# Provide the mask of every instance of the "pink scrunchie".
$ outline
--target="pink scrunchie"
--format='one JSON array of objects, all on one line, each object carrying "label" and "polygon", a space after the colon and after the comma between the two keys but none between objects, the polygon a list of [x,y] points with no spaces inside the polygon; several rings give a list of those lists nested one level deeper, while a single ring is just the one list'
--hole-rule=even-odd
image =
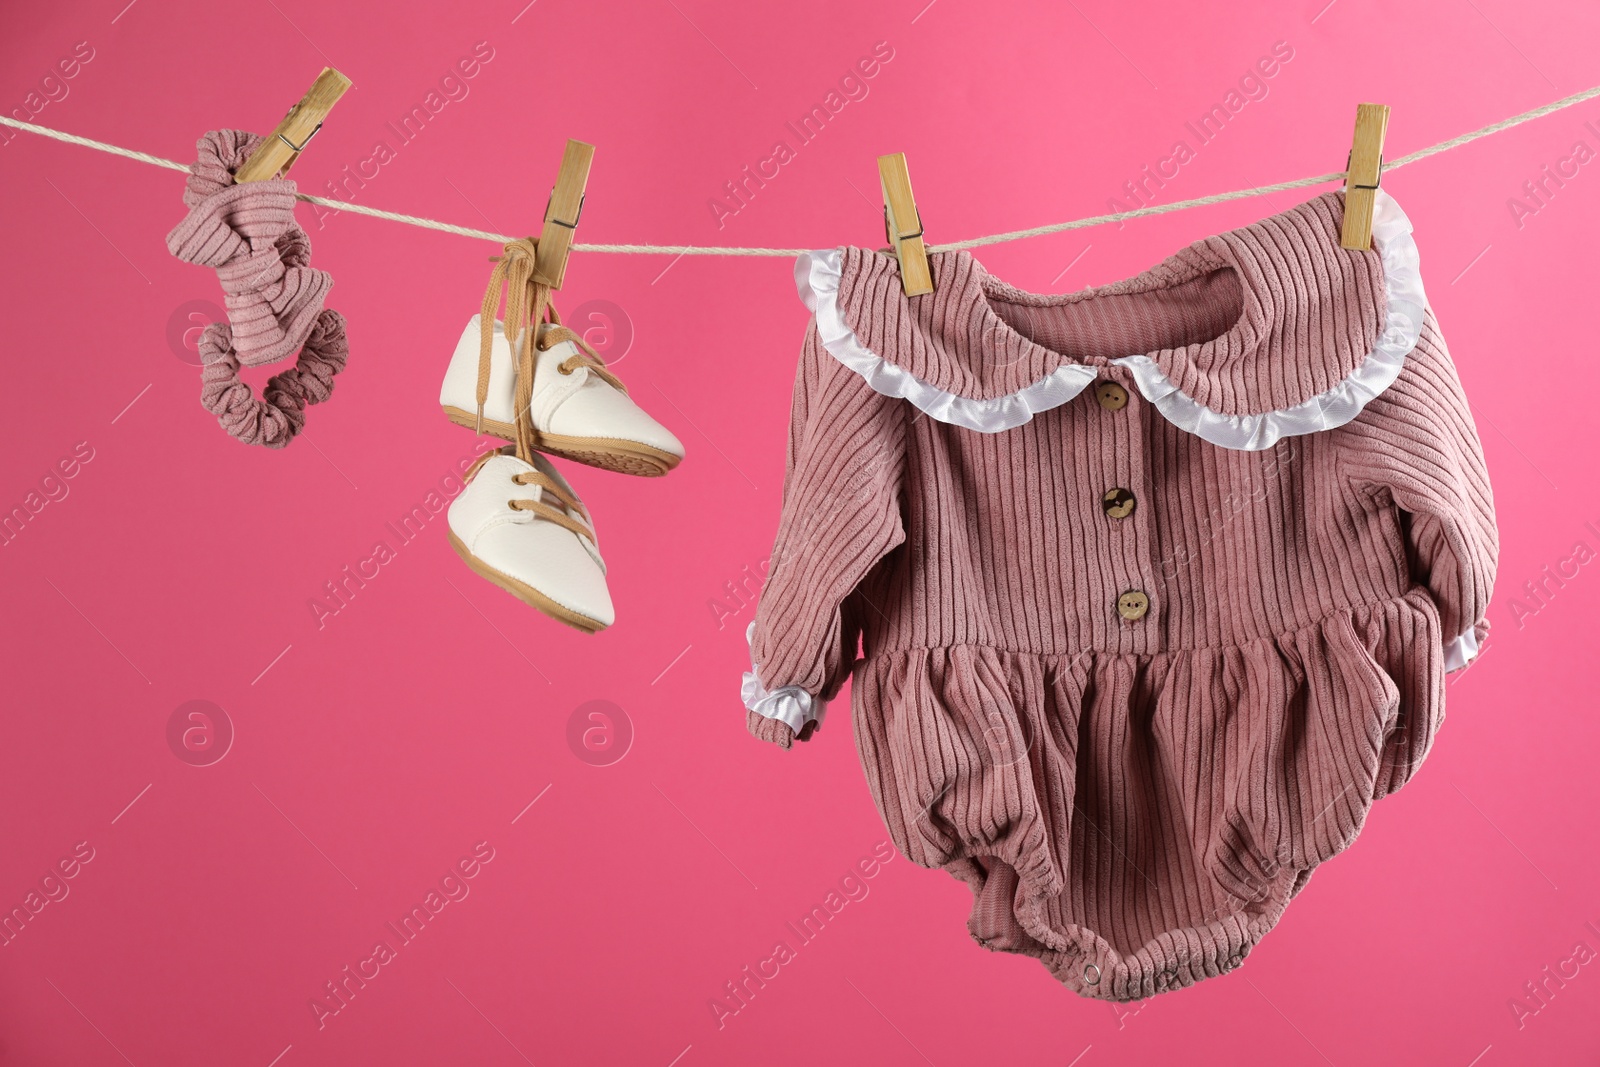
[{"label": "pink scrunchie", "polygon": [[[310,240],[294,218],[296,184],[286,178],[235,184],[233,175],[263,139],[246,131],[218,130],[207,133],[197,142],[198,160],[191,168],[183,198],[190,212],[167,236],[168,249],[179,259],[215,269],[224,292],[228,323],[222,333],[212,334],[218,323],[206,329],[212,356],[208,361],[203,341],[203,404],[241,441],[282,448],[304,423],[303,406],[327,398],[333,373],[344,365],[347,348],[342,317],[323,308],[332,276],[309,266]],[[305,351],[295,369],[271,380],[304,384],[267,389],[266,399],[256,402],[236,376],[238,367],[275,363],[309,347],[314,334],[338,351],[336,357]]]},{"label": "pink scrunchie", "polygon": [[256,399],[248,385],[239,379],[240,360],[235,350],[230,327],[224,323],[210,323],[202,332],[198,351],[202,362],[202,404],[228,433],[245,444],[258,444],[271,448],[285,447],[305,424],[304,407],[327,400],[334,387],[333,377],[345,366],[348,348],[343,315],[331,309],[323,309],[317,317],[293,368],[269,378],[261,399]]}]

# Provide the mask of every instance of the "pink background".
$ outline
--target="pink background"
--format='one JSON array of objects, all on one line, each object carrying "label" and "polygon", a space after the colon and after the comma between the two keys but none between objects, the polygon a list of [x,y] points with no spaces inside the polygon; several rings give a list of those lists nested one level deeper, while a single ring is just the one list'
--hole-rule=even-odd
[{"label": "pink background", "polygon": [[[474,445],[435,404],[445,360],[483,293],[489,243],[301,208],[354,349],[331,403],[311,410],[305,439],[278,453],[235,444],[200,407],[186,302],[220,300],[215,278],[166,254],[162,237],[181,216],[181,175],[20,134],[0,150],[6,417],[0,433],[0,511],[55,495],[0,551],[5,744],[0,749],[0,909],[19,908],[78,843],[92,857],[0,951],[0,1062],[7,1064],[388,1064],[1247,1063],[1581,1064],[1600,1058],[1600,963],[1600,885],[1592,664],[1600,609],[1600,474],[1591,437],[1594,263],[1600,179],[1589,159],[1520,220],[1509,202],[1582,143],[1600,150],[1600,101],[1393,173],[1385,182],[1414,220],[1429,294],[1474,402],[1497,493],[1503,547],[1493,635],[1482,662],[1450,684],[1448,725],[1419,778],[1379,808],[1357,846],[1322,870],[1240,972],[1137,1006],[1077,1000],[1030,959],[984,953],[966,935],[967,889],[896,856],[811,944],[787,930],[885,839],[843,717],[789,754],[748,739],[736,695],[753,595],[776,521],[793,362],[805,322],[786,261],[575,255],[562,296],[640,399],[684,439],[690,457],[665,481],[564,466],[597,515],[620,622],[592,639],[557,625],[470,574],[447,546],[442,515],[402,548],[387,525],[423,502]],[[364,166],[360,202],[510,233],[535,230],[567,136],[598,145],[579,240],[803,246],[882,242],[874,156],[906,150],[930,239],[948,240],[1098,213],[1230,89],[1281,40],[1294,55],[1158,195],[1162,202],[1340,169],[1358,101],[1392,104],[1391,158],[1600,82],[1600,12],[1579,0],[1194,4],[898,2],[769,6],[720,0],[354,5],[99,0],[9,7],[0,41],[0,106],[44,124],[187,162],[207,128],[268,129],[326,63],[356,82],[294,172],[305,192]],[[1061,292],[1134,274],[1190,241],[1291,206],[1314,190],[983,249],[982,261],[1018,286]],[[880,41],[894,56],[811,144],[786,129]],[[388,929],[480,843],[490,859],[410,944]],[[390,128],[481,42],[493,53],[409,144]],[[719,229],[708,201],[782,138],[795,156]],[[797,957],[720,1026],[709,1002],[782,939]],[[320,626],[308,603],[382,539],[397,555]],[[311,1002],[382,939],[395,957],[321,1024]],[[580,704],[614,704],[598,758],[568,736]],[[212,735],[169,741],[173,712],[192,699],[212,703]],[[46,80],[85,41],[71,79]]]}]

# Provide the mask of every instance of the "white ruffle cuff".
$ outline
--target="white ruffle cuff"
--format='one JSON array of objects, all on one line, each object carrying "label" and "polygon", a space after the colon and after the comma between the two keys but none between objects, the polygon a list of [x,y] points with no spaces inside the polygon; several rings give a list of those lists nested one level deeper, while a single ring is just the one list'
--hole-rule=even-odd
[{"label": "white ruffle cuff", "polygon": [[1476,658],[1480,650],[1480,645],[1474,628],[1469,628],[1466,632],[1452,641],[1443,644],[1444,669],[1447,673],[1463,669]]},{"label": "white ruffle cuff", "polygon": [[[797,685],[782,686],[772,690],[766,689],[758,674],[752,651],[751,669],[742,675],[741,696],[746,708],[764,717],[782,721],[798,734],[807,722],[814,720],[820,725],[825,717],[827,704]],[[753,621],[746,630],[747,645],[752,642],[755,625]]]}]

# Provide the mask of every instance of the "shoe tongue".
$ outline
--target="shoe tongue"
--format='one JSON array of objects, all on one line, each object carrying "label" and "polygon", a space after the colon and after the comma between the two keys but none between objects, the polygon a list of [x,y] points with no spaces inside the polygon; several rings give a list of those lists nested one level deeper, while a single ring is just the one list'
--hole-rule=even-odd
[{"label": "shoe tongue", "polygon": [[[606,564],[599,552],[597,541],[598,534],[592,521],[576,509],[567,507],[553,492],[545,493],[545,487],[536,483],[530,483],[522,488],[534,491],[529,495],[574,520],[590,531],[590,538],[580,538],[585,549],[604,573]],[[554,465],[541,454],[535,453],[534,463],[526,464],[526,468],[537,472],[567,492],[573,499],[578,500],[577,494],[559,475]]]},{"label": "shoe tongue", "polygon": [[[515,486],[522,498],[541,502],[555,507],[559,510],[564,510],[555,498],[546,499],[545,487],[536,480],[516,481]],[[515,456],[518,476],[533,474],[545,474],[537,465],[523,461]]]},{"label": "shoe tongue", "polygon": [[559,500],[554,498],[546,499],[547,495],[543,486],[536,482],[528,481],[519,486],[529,499],[549,505],[561,511],[565,510],[561,505]]},{"label": "shoe tongue", "polygon": [[[529,492],[530,497],[541,502],[586,525],[587,523],[583,516],[565,505],[561,499],[553,492],[548,492],[544,486],[536,482],[529,482],[522,487]],[[548,478],[558,486],[562,481],[555,475],[554,468],[536,462],[528,465],[528,469]]]}]

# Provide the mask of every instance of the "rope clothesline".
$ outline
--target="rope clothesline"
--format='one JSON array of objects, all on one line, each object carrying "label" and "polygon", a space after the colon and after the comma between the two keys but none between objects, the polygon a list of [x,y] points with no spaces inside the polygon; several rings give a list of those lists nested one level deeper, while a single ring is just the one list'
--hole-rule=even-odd
[{"label": "rope clothesline", "polygon": [[[1268,185],[1128,210],[942,244],[927,245],[929,253],[969,249],[1307,187],[1346,178],[1345,170]],[[1600,85],[1383,163],[1382,172],[1387,172],[1600,96]],[[794,257],[811,249],[614,243],[574,243],[571,250],[589,253]],[[302,193],[296,198],[312,204],[447,233],[502,243],[514,241],[517,237]],[[190,167],[174,161],[0,115],[0,124],[58,140],[185,173]]]}]

